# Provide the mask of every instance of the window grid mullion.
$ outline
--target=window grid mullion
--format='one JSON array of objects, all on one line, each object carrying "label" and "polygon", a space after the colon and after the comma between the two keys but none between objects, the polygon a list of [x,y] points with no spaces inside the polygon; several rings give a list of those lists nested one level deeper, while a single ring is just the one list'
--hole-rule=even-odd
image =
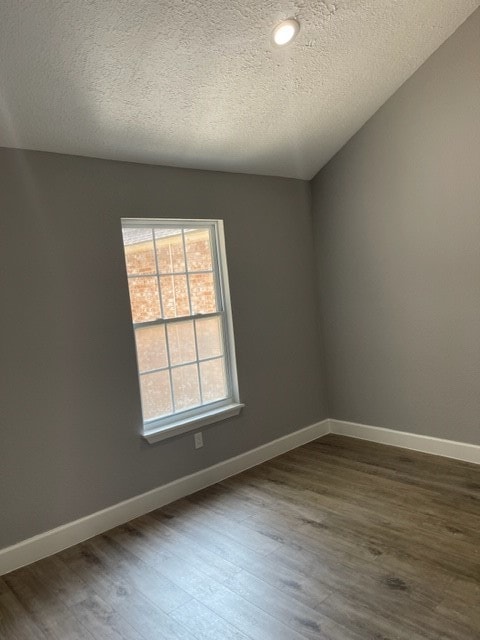
[{"label": "window grid mullion", "polygon": [[197,322],[196,320],[193,321],[194,329],[195,347],[196,351],[197,363],[197,373],[199,384],[199,388],[200,394],[201,404],[203,404],[203,393],[202,382],[200,372],[200,367],[199,360],[200,358],[198,349],[197,328],[196,326]]},{"label": "window grid mullion", "polygon": [[172,365],[171,361],[170,350],[169,337],[168,326],[165,326],[166,345],[168,357],[168,368],[170,383],[171,394],[172,404],[172,413],[176,413],[175,398],[173,383],[172,369],[174,365]]},{"label": "window grid mullion", "polygon": [[[186,277],[188,297],[189,303],[190,314],[193,315],[192,300],[191,295],[189,275],[189,270],[187,252],[185,236],[185,231],[182,227],[182,239],[183,249],[185,261]],[[198,360],[199,356],[198,351],[198,345],[196,327],[196,321],[193,319],[194,335],[195,348],[196,358],[196,362],[197,376],[199,388],[200,398],[200,404],[203,405],[203,395],[200,374],[200,369]]]},{"label": "window grid mullion", "polygon": [[182,227],[182,241],[183,249],[185,264],[185,271],[187,286],[188,297],[189,305],[190,315],[193,315],[192,308],[190,285],[188,271],[188,267],[186,247],[186,246],[184,230]]},{"label": "window grid mullion", "polygon": [[[164,328],[165,340],[167,356],[169,380],[170,384],[170,395],[172,406],[172,413],[175,413],[175,402],[173,388],[173,382],[171,370],[171,361],[167,326],[163,324]],[[152,233],[154,249],[156,272],[158,291],[162,319],[165,317],[162,298],[162,293],[160,281],[160,273],[158,261],[157,247],[154,228],[152,226]]]},{"label": "window grid mullion", "polygon": [[209,269],[207,270],[186,271],[172,272],[167,272],[163,273],[163,272],[158,273],[154,272],[149,273],[145,273],[129,274],[129,278],[155,277],[156,275],[167,276],[177,276],[190,274],[193,275],[203,275],[213,273],[213,269]]}]

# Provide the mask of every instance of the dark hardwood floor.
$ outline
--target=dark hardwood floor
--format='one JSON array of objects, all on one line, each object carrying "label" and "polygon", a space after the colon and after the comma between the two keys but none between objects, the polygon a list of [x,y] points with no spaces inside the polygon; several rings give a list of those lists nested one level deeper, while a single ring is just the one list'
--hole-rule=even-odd
[{"label": "dark hardwood floor", "polygon": [[11,640],[306,640],[480,640],[480,467],[473,465],[348,438],[330,435],[58,554],[0,578],[0,638]]}]

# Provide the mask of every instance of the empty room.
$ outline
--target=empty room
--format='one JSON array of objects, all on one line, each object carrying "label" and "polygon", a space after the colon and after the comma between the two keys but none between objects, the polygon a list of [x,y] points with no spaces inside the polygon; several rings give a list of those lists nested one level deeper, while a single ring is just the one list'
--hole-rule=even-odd
[{"label": "empty room", "polygon": [[480,640],[480,0],[0,0],[0,640]]}]

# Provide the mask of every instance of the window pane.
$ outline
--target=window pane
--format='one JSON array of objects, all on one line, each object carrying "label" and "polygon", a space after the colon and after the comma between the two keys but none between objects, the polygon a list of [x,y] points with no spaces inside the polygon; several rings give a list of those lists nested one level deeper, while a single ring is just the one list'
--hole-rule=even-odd
[{"label": "window pane", "polygon": [[200,394],[197,367],[197,364],[193,364],[172,369],[172,378],[176,411],[185,410],[200,404]]},{"label": "window pane", "polygon": [[194,331],[193,321],[187,321],[185,322],[177,322],[167,325],[168,339],[171,365],[182,364],[188,362],[196,361],[196,353]]},{"label": "window pane", "polygon": [[188,275],[189,279],[192,309],[192,314],[203,313],[209,313],[217,311],[216,295],[215,291],[213,273],[208,273],[206,274]]},{"label": "window pane", "polygon": [[187,280],[185,275],[180,276],[164,276],[160,277],[160,283],[164,316],[166,318],[172,318],[186,316],[190,315],[190,310],[188,296]]},{"label": "window pane", "polygon": [[159,271],[161,273],[174,273],[186,271],[182,234],[181,230],[177,229],[155,229],[155,234],[157,255]]},{"label": "window pane", "polygon": [[155,277],[137,277],[128,279],[131,306],[133,322],[137,323],[154,320],[161,317],[160,307],[158,293],[158,287],[157,278]]},{"label": "window pane", "polygon": [[163,368],[168,366],[168,362],[166,346],[165,329],[162,325],[137,328],[135,332],[137,351],[138,367],[140,372]]},{"label": "window pane", "polygon": [[225,398],[227,395],[227,389],[224,366],[224,358],[218,358],[220,359],[211,360],[200,363],[200,372],[202,384],[202,393],[204,402],[211,402]]},{"label": "window pane", "polygon": [[208,228],[202,229],[185,230],[185,242],[187,258],[188,271],[212,270],[212,258],[210,232]]},{"label": "window pane", "polygon": [[125,257],[128,275],[135,275],[152,274],[156,273],[156,267],[153,240],[153,234],[151,229],[133,228],[125,228],[123,232]]},{"label": "window pane", "polygon": [[197,342],[198,350],[198,355],[199,359],[214,357],[223,355],[223,343],[221,327],[221,319],[218,317],[213,317],[197,320],[196,321]]},{"label": "window pane", "polygon": [[172,413],[173,409],[171,400],[170,381],[168,370],[153,373],[141,375],[140,380],[141,394],[143,415],[144,421]]}]

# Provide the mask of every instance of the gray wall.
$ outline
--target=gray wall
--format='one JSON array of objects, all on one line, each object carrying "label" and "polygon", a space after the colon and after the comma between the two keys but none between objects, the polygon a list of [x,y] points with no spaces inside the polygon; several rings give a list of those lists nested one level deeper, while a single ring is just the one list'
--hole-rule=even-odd
[{"label": "gray wall", "polygon": [[480,13],[479,9],[394,95],[314,179],[313,199],[330,417],[480,444]]},{"label": "gray wall", "polygon": [[[0,548],[163,484],[326,418],[320,369],[309,184],[298,180],[181,170],[42,153],[0,150],[0,280],[1,302],[0,329]],[[247,404],[241,416],[208,428],[204,433],[205,447],[195,452],[192,434],[149,446],[139,435],[141,416],[120,223],[121,216],[224,218],[234,319],[241,400]]]}]

